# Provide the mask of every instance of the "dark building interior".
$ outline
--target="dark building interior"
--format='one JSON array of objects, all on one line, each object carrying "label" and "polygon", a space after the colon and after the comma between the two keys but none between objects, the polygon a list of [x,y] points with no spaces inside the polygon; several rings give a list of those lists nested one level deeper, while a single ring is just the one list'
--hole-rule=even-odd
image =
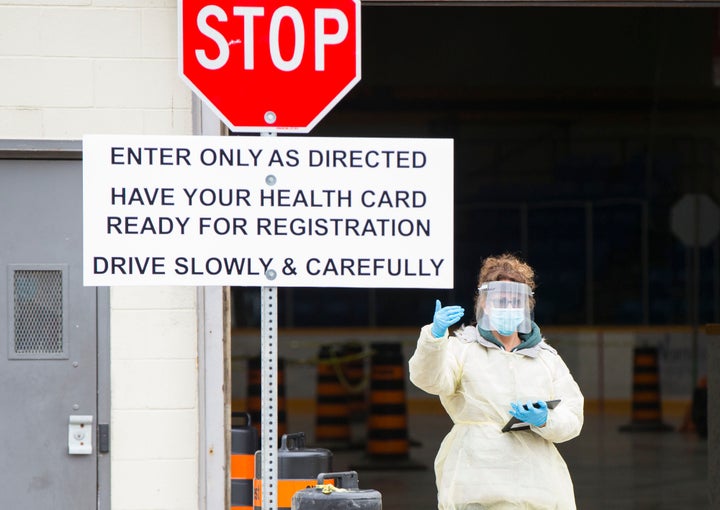
[{"label": "dark building interior", "polygon": [[[619,426],[628,425],[628,407],[615,407],[605,390],[631,370],[621,362],[636,342],[665,340],[663,358],[668,366],[682,357],[680,392],[690,398],[688,382],[696,383],[697,339],[690,348],[690,327],[720,321],[720,245],[717,238],[720,173],[717,168],[720,115],[720,40],[717,8],[402,6],[364,6],[363,11],[363,80],[313,129],[311,136],[453,138],[454,146],[454,234],[455,288],[441,291],[429,289],[278,288],[278,316],[290,339],[281,345],[304,359],[315,344],[355,335],[403,340],[411,353],[419,327],[432,321],[435,298],[471,310],[480,262],[489,255],[510,251],[523,257],[537,270],[535,319],[543,327],[556,327],[551,340],[574,365],[586,396],[587,418],[581,437],[561,447],[574,479],[578,508],[708,508],[708,443],[691,433],[622,433]],[[411,432],[425,443],[411,449],[410,457],[425,462],[429,469],[402,475],[361,470],[362,485],[380,490],[388,508],[434,508],[433,457],[449,424],[444,414],[425,413],[416,400],[410,419]],[[240,346],[252,351],[260,321],[260,288],[233,288],[233,315]],[[655,331],[653,339],[618,333],[614,358],[597,350],[607,331]],[[298,406],[290,424],[297,430],[313,430],[313,415],[303,416],[312,406]],[[564,343],[557,330],[578,331],[596,330],[585,345],[576,336]],[[674,352],[668,346],[674,325],[685,331]],[[710,201],[710,211],[686,210],[685,204],[697,204],[700,196]],[[337,466],[353,465],[353,453],[338,453]],[[289,391],[314,384],[310,370]],[[699,398],[693,409],[707,409]]]},{"label": "dark building interior", "polygon": [[[698,324],[720,320],[720,256],[715,217],[693,212],[678,228],[689,229],[699,222],[702,236],[685,243],[670,226],[674,207],[685,194],[703,194],[717,204],[720,197],[717,124],[720,119],[720,38],[717,25],[718,10],[706,8],[402,7],[364,5],[362,9],[363,45],[361,81],[310,134],[314,136],[453,138],[455,150],[455,216],[455,287],[446,291],[415,289],[279,289],[280,327],[381,327],[416,326],[430,322],[435,297],[471,308],[480,262],[488,255],[509,251],[526,258],[538,274],[536,318],[546,325],[649,325]],[[234,288],[234,314],[236,327],[259,325],[259,288]]]}]

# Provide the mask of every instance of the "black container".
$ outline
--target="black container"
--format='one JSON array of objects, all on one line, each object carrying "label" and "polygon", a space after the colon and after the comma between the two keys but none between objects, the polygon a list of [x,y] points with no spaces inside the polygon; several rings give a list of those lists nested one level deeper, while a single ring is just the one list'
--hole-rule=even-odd
[{"label": "black container", "polygon": [[[358,481],[357,472],[353,471],[333,473],[320,473],[317,478],[317,485],[312,488],[303,489],[293,495],[291,503],[291,510],[382,510],[382,496],[378,491],[370,489],[362,490],[358,489]],[[325,485],[324,482],[329,479],[334,479],[334,486],[329,484]]]},{"label": "black container", "polygon": [[233,426],[231,432],[231,501],[233,510],[251,510],[253,503],[254,456],[259,447],[258,435],[256,430],[251,423],[250,413],[237,413],[239,417],[245,417],[245,426]]},{"label": "black container", "polygon": [[[301,490],[315,486],[318,474],[327,472],[332,470],[332,452],[324,448],[305,448],[305,433],[299,432],[291,434],[284,434],[281,439],[281,444],[277,451],[278,470],[277,481],[277,510],[290,510],[292,495]],[[262,510],[262,451],[257,451],[255,455],[255,470],[253,503],[255,510]]]}]

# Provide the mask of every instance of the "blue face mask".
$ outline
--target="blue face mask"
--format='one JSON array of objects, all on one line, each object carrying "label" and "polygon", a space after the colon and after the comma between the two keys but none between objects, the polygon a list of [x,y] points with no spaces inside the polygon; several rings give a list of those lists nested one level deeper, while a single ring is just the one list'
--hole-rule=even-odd
[{"label": "blue face mask", "polygon": [[518,327],[525,319],[525,309],[521,307],[522,308],[493,308],[489,314],[490,324],[494,330],[504,336],[510,336],[516,331]]}]

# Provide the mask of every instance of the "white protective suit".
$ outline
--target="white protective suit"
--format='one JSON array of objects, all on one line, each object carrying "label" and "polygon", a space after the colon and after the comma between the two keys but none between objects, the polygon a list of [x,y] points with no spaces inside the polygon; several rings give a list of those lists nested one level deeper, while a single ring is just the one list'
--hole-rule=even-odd
[{"label": "white protective suit", "polygon": [[[530,348],[509,352],[483,338],[475,326],[466,326],[454,337],[433,338],[428,324],[422,328],[416,350],[409,362],[409,375],[411,382],[424,391],[438,396],[455,425],[442,442],[435,461],[435,469],[439,510],[503,510],[507,509],[540,510],[572,510],[576,508],[572,482],[566,465],[554,444],[578,437],[583,424],[583,396],[564,362],[554,349],[543,341]],[[562,399],[556,408],[548,411],[546,426],[504,433],[500,430],[511,417],[509,413],[511,402]]]}]

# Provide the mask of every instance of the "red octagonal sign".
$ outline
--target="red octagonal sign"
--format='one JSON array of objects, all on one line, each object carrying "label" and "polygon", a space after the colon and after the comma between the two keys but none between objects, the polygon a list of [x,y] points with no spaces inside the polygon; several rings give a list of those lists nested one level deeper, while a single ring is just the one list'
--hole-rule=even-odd
[{"label": "red octagonal sign", "polygon": [[180,0],[178,5],[179,19],[179,61],[180,75],[197,95],[201,97],[233,131],[243,132],[310,131],[360,79],[360,0]]}]

